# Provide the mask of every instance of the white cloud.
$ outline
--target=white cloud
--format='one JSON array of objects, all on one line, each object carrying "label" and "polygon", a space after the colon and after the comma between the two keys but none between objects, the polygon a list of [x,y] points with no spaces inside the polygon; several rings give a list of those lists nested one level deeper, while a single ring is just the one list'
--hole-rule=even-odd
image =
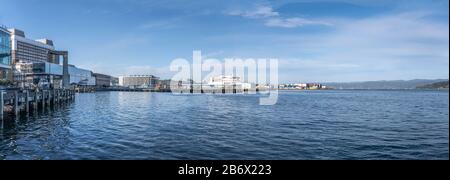
[{"label": "white cloud", "polygon": [[319,25],[329,26],[333,25],[330,23],[319,21],[315,21],[302,18],[288,18],[284,19],[280,18],[273,18],[275,19],[270,19],[266,21],[265,25],[271,27],[277,27],[290,28],[294,28],[309,25]]},{"label": "white cloud", "polygon": [[309,81],[353,81],[411,79],[435,79],[449,77],[449,29],[448,22],[436,18],[436,12],[404,11],[401,12],[363,18],[349,18],[329,19],[325,22],[332,22],[333,26],[332,30],[324,32],[290,33],[269,34],[265,33],[249,33],[222,35],[212,40],[228,44],[238,45],[246,47],[239,49],[226,49],[226,51],[239,55],[280,58],[280,77],[284,77],[284,81],[304,80]]},{"label": "white cloud", "polygon": [[338,31],[325,41],[328,46],[333,46],[336,54],[345,55],[352,59],[367,60],[372,59],[385,60],[408,60],[412,62],[412,58],[417,58],[429,61],[445,58],[448,63],[448,53],[449,31],[448,24],[440,23],[426,19],[430,14],[418,12],[412,13],[405,13],[393,15],[376,17],[350,22],[338,28]]},{"label": "white cloud", "polygon": [[228,15],[237,16],[241,16],[247,18],[265,18],[279,16],[279,13],[274,11],[272,7],[266,6],[260,6],[253,10],[244,11],[236,10],[229,12],[228,11]]},{"label": "white cloud", "polygon": [[319,25],[330,26],[331,24],[323,21],[313,20],[308,19],[304,18],[296,17],[285,18],[281,17],[280,13],[274,10],[272,7],[268,6],[258,6],[257,8],[250,10],[245,11],[237,10],[231,11],[227,13],[228,15],[235,16],[240,16],[245,18],[256,19],[262,19],[265,21],[265,25],[269,27],[294,28],[295,28],[308,25]]}]

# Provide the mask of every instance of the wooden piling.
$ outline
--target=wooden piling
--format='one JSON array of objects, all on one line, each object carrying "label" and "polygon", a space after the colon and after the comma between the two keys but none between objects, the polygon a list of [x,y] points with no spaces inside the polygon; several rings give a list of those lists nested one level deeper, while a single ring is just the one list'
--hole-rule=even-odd
[{"label": "wooden piling", "polygon": [[74,91],[67,89],[61,90],[44,90],[40,91],[20,90],[0,90],[0,119],[3,119],[5,115],[5,105],[11,105],[12,109],[11,113],[14,113],[17,117],[22,111],[28,114],[30,111],[30,106],[33,106],[33,110],[37,110],[40,102],[41,103],[43,112],[46,107],[54,106],[60,103],[72,101],[75,97]]},{"label": "wooden piling", "polygon": [[45,108],[45,93],[44,92],[46,91],[42,91],[41,95],[42,107],[43,108]]},{"label": "wooden piling", "polygon": [[25,102],[25,108],[27,113],[29,113],[29,108],[30,110],[29,105],[30,100],[29,97],[29,92],[27,89],[26,93]]},{"label": "wooden piling", "polygon": [[19,103],[19,98],[18,91],[14,91],[14,109],[15,115],[18,115],[20,110]]},{"label": "wooden piling", "polygon": [[4,93],[5,93],[2,89],[0,92],[0,119],[3,119],[4,117]]},{"label": "wooden piling", "polygon": [[34,100],[33,107],[34,105],[34,110],[37,110],[38,106],[38,93],[37,90],[34,94]]},{"label": "wooden piling", "polygon": [[47,106],[50,106],[51,92],[52,91],[48,90],[47,93],[48,96],[46,102],[47,102]]},{"label": "wooden piling", "polygon": [[53,97],[52,101],[53,99],[53,105],[56,105],[56,90],[53,90],[53,94],[52,99]]}]

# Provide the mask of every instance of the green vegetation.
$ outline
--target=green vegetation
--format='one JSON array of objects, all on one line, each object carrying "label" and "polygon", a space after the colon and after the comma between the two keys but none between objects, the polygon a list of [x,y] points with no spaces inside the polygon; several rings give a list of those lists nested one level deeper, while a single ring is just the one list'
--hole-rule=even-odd
[{"label": "green vegetation", "polygon": [[431,84],[424,85],[416,87],[419,89],[449,89],[449,81],[442,81],[444,82],[439,82]]}]

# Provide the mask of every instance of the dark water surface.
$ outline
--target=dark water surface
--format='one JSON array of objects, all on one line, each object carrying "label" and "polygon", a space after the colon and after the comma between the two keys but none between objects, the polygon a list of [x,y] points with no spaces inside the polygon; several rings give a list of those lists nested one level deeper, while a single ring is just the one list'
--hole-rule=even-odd
[{"label": "dark water surface", "polygon": [[77,95],[75,101],[62,106],[38,111],[32,115],[15,119],[8,118],[0,122],[0,159],[234,159],[388,159],[449,159],[449,91],[412,91],[320,91],[280,92],[278,104],[274,106],[259,106],[259,95],[243,95],[227,96],[207,95],[177,96],[167,93],[105,92]]}]

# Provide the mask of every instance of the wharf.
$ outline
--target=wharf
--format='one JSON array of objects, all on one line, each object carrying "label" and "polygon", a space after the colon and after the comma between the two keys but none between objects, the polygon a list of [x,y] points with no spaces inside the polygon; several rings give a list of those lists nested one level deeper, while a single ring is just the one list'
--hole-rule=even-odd
[{"label": "wharf", "polygon": [[24,112],[29,113],[31,109],[36,109],[40,107],[45,108],[46,106],[57,105],[67,101],[74,100],[75,98],[75,91],[70,89],[55,89],[51,90],[42,90],[38,91],[26,90],[0,90],[0,119],[3,119],[6,113],[14,113],[17,117],[20,112]]}]

